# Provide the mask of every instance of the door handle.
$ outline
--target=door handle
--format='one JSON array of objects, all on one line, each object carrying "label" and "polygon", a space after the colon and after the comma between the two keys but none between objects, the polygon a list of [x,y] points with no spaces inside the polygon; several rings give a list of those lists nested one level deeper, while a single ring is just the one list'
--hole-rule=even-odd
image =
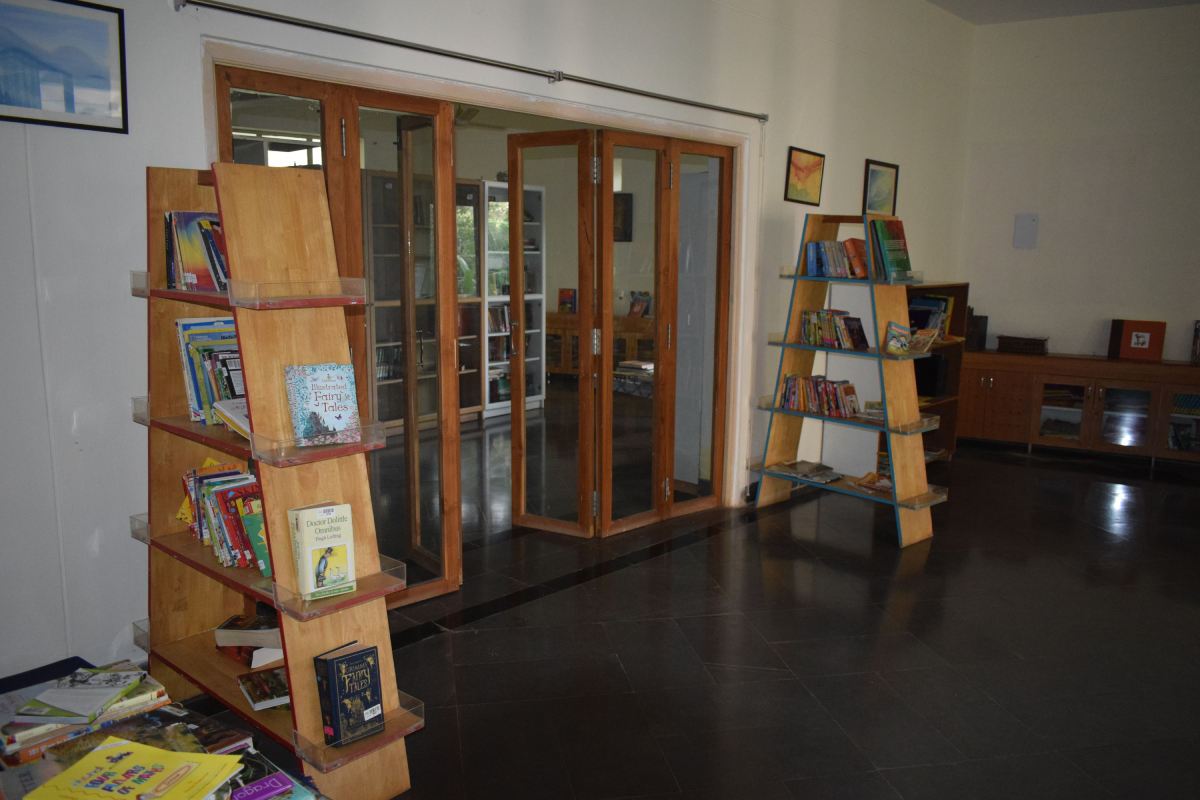
[{"label": "door handle", "polygon": [[981,375],[979,382],[980,389],[981,388],[983,388],[985,378],[986,377]]},{"label": "door handle", "polygon": [[994,377],[990,378],[989,379],[989,389],[993,388],[994,386]]}]

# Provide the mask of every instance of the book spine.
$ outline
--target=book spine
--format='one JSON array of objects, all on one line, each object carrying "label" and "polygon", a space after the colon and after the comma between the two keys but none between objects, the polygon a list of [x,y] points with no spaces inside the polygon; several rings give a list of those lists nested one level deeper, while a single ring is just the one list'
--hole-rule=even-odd
[{"label": "book spine", "polygon": [[314,657],[314,665],[320,702],[322,717],[324,739],[326,746],[340,740],[340,723],[334,707],[336,687],[330,679],[329,672],[330,668],[328,660],[322,657]]}]

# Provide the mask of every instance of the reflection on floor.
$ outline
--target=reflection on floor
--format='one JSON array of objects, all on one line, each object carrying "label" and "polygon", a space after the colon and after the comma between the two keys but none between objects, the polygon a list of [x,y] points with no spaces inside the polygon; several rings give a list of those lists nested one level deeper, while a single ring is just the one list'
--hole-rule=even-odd
[{"label": "reflection on floor", "polygon": [[463,591],[391,613],[399,687],[427,703],[427,726],[407,739],[414,798],[729,798],[1200,797],[1200,533],[1200,496],[1195,468],[1077,459],[971,448],[931,470],[931,480],[951,487],[951,502],[933,509],[935,539],[899,552],[892,517],[877,505],[841,495],[811,493],[764,511],[725,509],[596,542],[518,529],[475,538],[465,549]]}]

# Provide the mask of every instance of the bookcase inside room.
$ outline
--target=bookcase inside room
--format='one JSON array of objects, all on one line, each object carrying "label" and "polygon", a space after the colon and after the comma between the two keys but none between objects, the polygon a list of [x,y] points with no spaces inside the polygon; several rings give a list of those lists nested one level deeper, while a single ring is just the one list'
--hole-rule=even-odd
[{"label": "bookcase inside room", "polygon": [[[404,734],[423,725],[423,707],[397,689],[383,594],[398,587],[395,581],[371,581],[381,573],[365,450],[376,445],[364,434],[358,446],[296,448],[302,455],[276,467],[252,456],[294,438],[283,374],[284,365],[351,362],[343,299],[312,292],[293,308],[263,309],[232,307],[225,296],[167,290],[163,214],[176,210],[218,211],[217,189],[231,279],[261,284],[290,282],[298,288],[336,280],[338,275],[321,173],[218,163],[213,173],[153,168],[147,170],[148,417],[149,475],[148,486],[150,671],[177,701],[206,692],[297,756],[299,766],[329,798],[391,798],[409,786]],[[265,579],[257,569],[225,568],[176,516],[183,496],[180,476],[208,460],[248,465],[259,480],[273,576]],[[231,315],[235,318],[254,444],[222,426],[194,423],[190,419],[175,325],[176,319]],[[299,593],[287,519],[288,509],[323,501],[349,504],[353,513],[353,543],[359,589],[332,602],[299,611],[287,603]],[[352,641],[377,646],[386,731],[345,748],[326,747],[312,657]],[[280,608],[279,617],[291,705],[254,712],[236,679],[250,669],[217,650],[213,630],[233,614],[253,613],[258,601]]]},{"label": "bookcase inside room", "polygon": [[[914,370],[915,360],[929,358],[928,354],[893,355],[884,350],[883,339],[890,323],[909,328],[909,291],[913,283],[896,283],[883,278],[879,250],[870,233],[871,222],[895,217],[808,214],[800,252],[804,255],[810,243],[834,242],[847,238],[841,228],[850,228],[849,237],[865,237],[869,279],[813,275],[805,255],[795,267],[784,267],[780,274],[791,294],[784,332],[769,343],[779,350],[780,363],[774,395],[762,399],[759,406],[770,416],[756,504],[764,506],[786,499],[796,485],[809,485],[891,506],[894,512],[899,543],[903,547],[932,537],[931,506],[947,500],[947,490],[927,484],[924,437],[938,428],[938,418],[920,406]],[[811,481],[787,468],[797,457],[803,427],[832,425],[879,431],[879,449],[887,453],[892,486],[888,493],[863,489],[857,477],[845,476],[830,482]],[[828,371],[831,359],[847,357],[856,360],[869,359],[877,365],[882,419],[873,421],[859,414],[835,415],[819,411],[797,411],[785,401],[789,379],[802,380],[818,375],[817,355],[823,353]],[[867,293],[871,317],[862,324],[873,332],[874,347],[865,351],[808,343],[803,336],[805,315],[827,309],[833,284]]]}]

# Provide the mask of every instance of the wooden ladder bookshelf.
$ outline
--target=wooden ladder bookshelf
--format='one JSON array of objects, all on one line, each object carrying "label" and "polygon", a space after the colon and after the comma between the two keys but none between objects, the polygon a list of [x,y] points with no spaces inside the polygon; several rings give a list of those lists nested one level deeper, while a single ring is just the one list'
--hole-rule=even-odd
[{"label": "wooden ladder bookshelf", "polygon": [[[327,287],[340,285],[323,177],[319,171],[216,164],[212,172],[147,168],[148,269],[142,294],[148,297],[149,393],[146,421],[149,427],[149,550],[150,669],[177,701],[205,691],[298,756],[300,769],[332,800],[386,800],[410,788],[404,736],[423,725],[423,706],[397,689],[384,596],[404,586],[399,567],[378,554],[365,451],[381,445],[381,438],[367,435],[367,422],[357,445],[294,447],[283,368],[290,364],[351,363],[344,307],[362,301]],[[210,458],[251,463],[260,483],[274,578],[264,579],[256,569],[226,568],[174,518],[181,499],[181,475]],[[231,314],[237,326],[254,445],[228,429],[190,422],[174,320]],[[340,748],[325,747],[312,656],[353,641],[378,646],[386,731]],[[163,219],[168,210],[218,211],[217,191],[231,279],[252,287],[287,285],[288,302],[254,306],[222,294],[167,290]],[[286,510],[326,500],[352,505],[358,591],[308,604],[300,602]],[[252,613],[257,600],[278,607],[292,705],[256,713],[248,704],[235,679],[250,669],[216,651],[213,629],[233,614]]]},{"label": "wooden ladder bookshelf", "polygon": [[[803,312],[825,309],[831,283],[855,285],[870,291],[875,342],[881,345],[890,321],[909,326],[906,284],[890,284],[882,281],[808,276],[806,262],[796,268],[786,267],[781,277],[793,284],[783,341],[769,343],[781,349],[775,392],[768,403],[761,404],[770,417],[757,501],[759,507],[786,500],[796,484],[809,485],[882,503],[894,507],[900,545],[904,547],[932,536],[930,506],[946,501],[946,490],[927,484],[922,433],[936,426],[936,419],[920,414],[912,361],[914,357],[895,357],[878,348],[865,352],[803,344],[801,333]],[[803,425],[831,423],[876,430],[887,436],[894,488],[890,496],[857,488],[851,476],[823,485],[771,469],[796,458]],[[841,418],[819,414],[786,410],[781,407],[787,375],[812,376],[817,352],[872,359],[878,363],[884,416],[882,424],[859,417]],[[838,240],[841,225],[869,226],[871,220],[895,217],[807,214],[800,253],[807,253],[807,243]],[[869,247],[870,275],[880,274],[878,254]]]}]

